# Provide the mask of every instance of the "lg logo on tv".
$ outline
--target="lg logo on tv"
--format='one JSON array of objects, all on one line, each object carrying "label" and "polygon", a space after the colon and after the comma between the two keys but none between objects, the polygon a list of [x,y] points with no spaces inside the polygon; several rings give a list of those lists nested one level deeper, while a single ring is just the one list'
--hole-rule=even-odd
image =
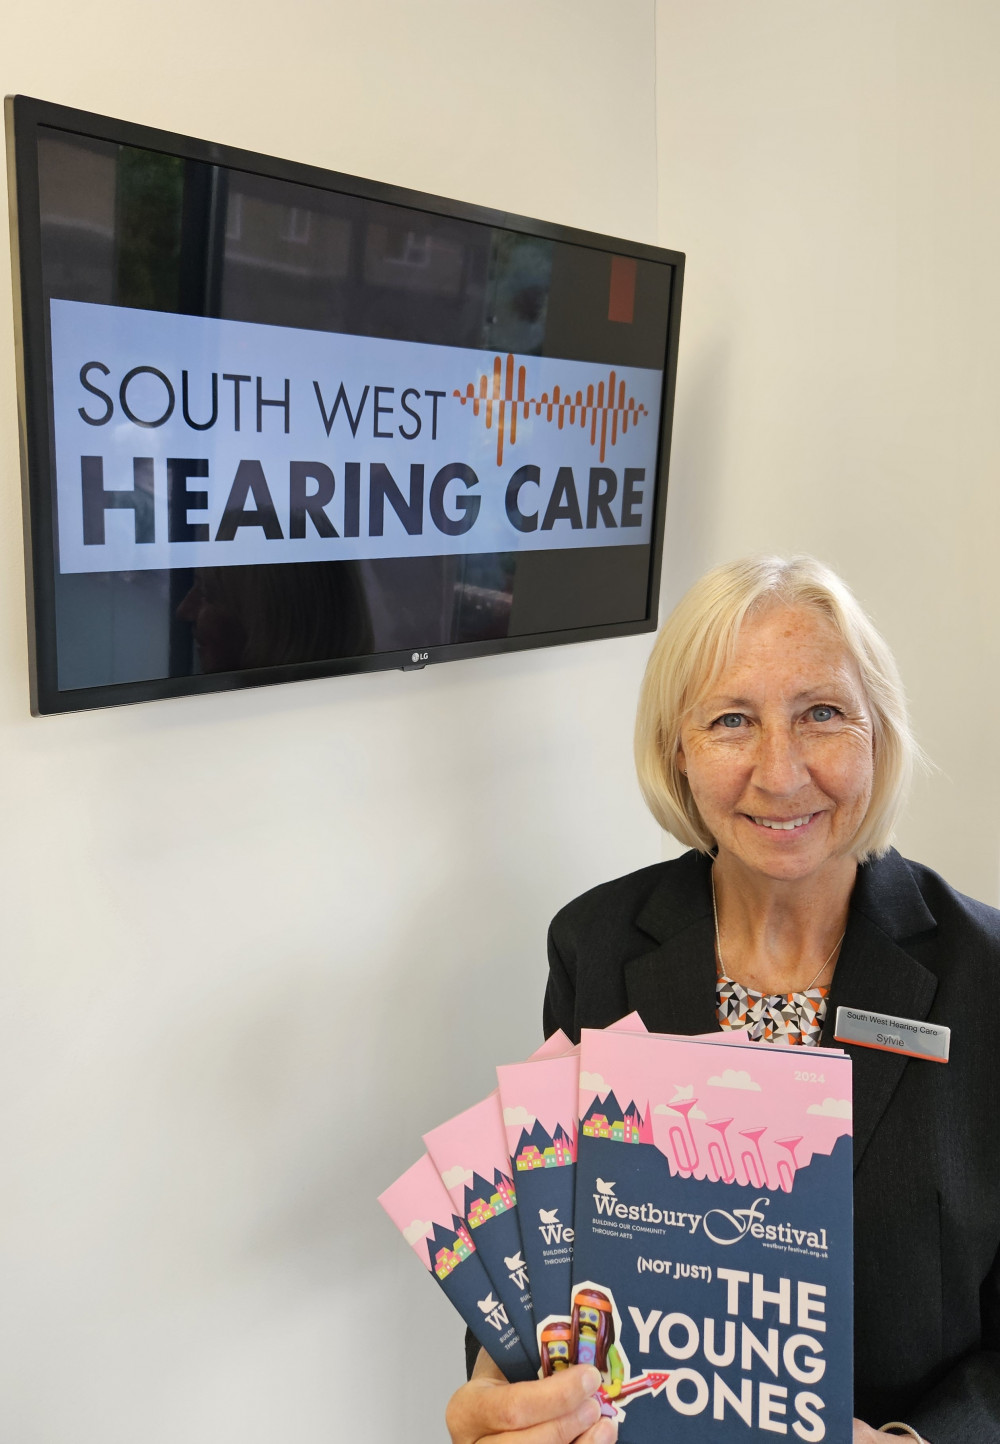
[{"label": "lg logo on tv", "polygon": [[425,662],[429,660],[429,653],[426,651],[420,652],[415,650],[411,655],[411,662],[415,664]]}]

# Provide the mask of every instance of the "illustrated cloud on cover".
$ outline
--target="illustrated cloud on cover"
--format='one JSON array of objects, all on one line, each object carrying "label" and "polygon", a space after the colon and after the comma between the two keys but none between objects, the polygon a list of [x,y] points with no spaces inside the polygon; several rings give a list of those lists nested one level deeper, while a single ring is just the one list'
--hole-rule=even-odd
[{"label": "illustrated cloud on cover", "polygon": [[[707,1080],[708,1086],[761,1092],[760,1084],[754,1081],[748,1072],[743,1070],[726,1069],[722,1074],[709,1077]],[[692,1088],[688,1096],[694,1092]]]},{"label": "illustrated cloud on cover", "polygon": [[811,1104],[807,1110],[809,1114],[828,1117],[848,1119],[852,1119],[852,1104],[850,1100],[826,1097],[821,1104]]},{"label": "illustrated cloud on cover", "polygon": [[510,1127],[521,1127],[527,1130],[531,1130],[536,1122],[535,1117],[527,1112],[523,1107],[504,1108],[503,1113],[504,1124]]},{"label": "illustrated cloud on cover", "polygon": [[461,1165],[457,1165],[441,1174],[442,1180],[450,1192],[458,1186],[464,1186],[473,1180],[473,1170],[465,1168]]},{"label": "illustrated cloud on cover", "polygon": [[406,1227],[401,1230],[406,1241],[412,1246],[426,1237],[431,1231],[433,1226],[430,1220],[415,1219]]}]

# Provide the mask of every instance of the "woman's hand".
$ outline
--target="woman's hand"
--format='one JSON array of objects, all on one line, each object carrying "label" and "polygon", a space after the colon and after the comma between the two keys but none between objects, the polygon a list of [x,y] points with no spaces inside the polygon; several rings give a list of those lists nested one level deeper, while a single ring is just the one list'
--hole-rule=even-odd
[{"label": "woman's hand", "polygon": [[617,1427],[611,1419],[601,1418],[599,1404],[594,1397],[602,1379],[593,1366],[574,1366],[537,1381],[509,1384],[485,1351],[480,1351],[471,1380],[454,1394],[445,1413],[452,1444],[479,1444],[479,1440],[495,1444],[612,1444],[617,1437]]},{"label": "woman's hand", "polygon": [[887,1434],[876,1429],[856,1418],[853,1421],[853,1429],[852,1444],[892,1444],[892,1440],[899,1444],[905,1444],[905,1440],[901,1440],[897,1434]]}]

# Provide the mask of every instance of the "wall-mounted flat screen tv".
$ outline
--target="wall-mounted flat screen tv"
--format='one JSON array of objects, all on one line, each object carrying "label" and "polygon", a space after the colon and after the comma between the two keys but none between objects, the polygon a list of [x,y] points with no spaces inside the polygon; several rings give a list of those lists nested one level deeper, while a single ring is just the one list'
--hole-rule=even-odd
[{"label": "wall-mounted flat screen tv", "polygon": [[34,712],[47,713],[359,671],[426,665],[515,649],[638,633],[655,627],[683,271],[683,255],[197,140],[18,96],[7,101]]}]

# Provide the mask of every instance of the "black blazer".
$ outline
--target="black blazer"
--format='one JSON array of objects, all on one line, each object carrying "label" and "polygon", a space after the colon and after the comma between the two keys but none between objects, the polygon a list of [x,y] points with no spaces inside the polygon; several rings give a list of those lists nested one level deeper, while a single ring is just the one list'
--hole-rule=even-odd
[{"label": "black blazer", "polygon": [[[855,1267],[855,1413],[875,1427],[892,1419],[905,1419],[935,1444],[1000,1444],[1000,912],[954,892],[938,875],[893,853],[859,868],[821,1044],[833,1047],[833,1022],[839,1005],[951,1026],[951,1062],[943,1065],[848,1044],[854,1067]],[[549,930],[549,976],[544,1013],[546,1034],[560,1026],[576,1041],[581,1027],[603,1027],[635,1009],[651,1031],[689,1034],[717,1029],[710,859],[694,852],[597,887],[560,910]]]}]

